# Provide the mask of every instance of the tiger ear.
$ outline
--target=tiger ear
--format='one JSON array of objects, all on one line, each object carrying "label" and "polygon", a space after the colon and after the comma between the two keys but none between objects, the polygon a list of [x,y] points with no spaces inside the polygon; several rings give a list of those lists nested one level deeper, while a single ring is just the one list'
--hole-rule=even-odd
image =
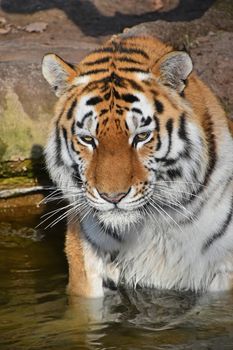
[{"label": "tiger ear", "polygon": [[48,54],[44,56],[42,63],[42,73],[44,77],[53,89],[55,92],[56,96],[61,96],[71,85],[74,78],[77,77],[78,73],[74,66],[70,64],[69,64],[63,60],[58,56],[54,54]]},{"label": "tiger ear", "polygon": [[185,87],[185,81],[189,75],[192,71],[193,67],[192,61],[190,57],[186,52],[182,51],[173,51],[163,56],[155,65],[152,70],[153,73],[158,76],[159,81],[160,81],[165,85],[169,86],[174,89],[179,93],[183,91]]}]

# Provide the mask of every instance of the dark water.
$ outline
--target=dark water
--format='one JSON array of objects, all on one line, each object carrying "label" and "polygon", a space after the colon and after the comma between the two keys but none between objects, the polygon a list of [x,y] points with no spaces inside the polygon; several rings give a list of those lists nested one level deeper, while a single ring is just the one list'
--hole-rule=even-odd
[{"label": "dark water", "polygon": [[40,219],[33,219],[28,215],[19,220],[0,224],[0,350],[52,349],[61,350],[86,349],[125,349],[129,350],[148,349],[233,349],[233,293],[224,293],[201,296],[196,296],[190,293],[143,290],[132,291],[122,290],[110,293],[103,299],[86,300],[82,298],[68,298],[65,292],[67,280],[67,266],[63,250],[64,238],[64,225],[58,225],[51,229],[34,229]]}]

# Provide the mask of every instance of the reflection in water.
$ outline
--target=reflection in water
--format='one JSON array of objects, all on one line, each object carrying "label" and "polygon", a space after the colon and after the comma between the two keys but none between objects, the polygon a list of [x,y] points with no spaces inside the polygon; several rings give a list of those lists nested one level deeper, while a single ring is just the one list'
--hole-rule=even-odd
[{"label": "reflection in water", "polygon": [[0,224],[0,350],[51,349],[61,350],[84,349],[215,349],[232,349],[233,339],[233,295],[228,293],[200,296],[189,293],[169,291],[142,290],[130,291],[123,288],[116,292],[111,292],[102,299],[87,300],[82,298],[68,297],[65,292],[67,280],[67,269],[65,257],[63,251],[64,229],[63,225],[57,226],[50,230],[35,230],[36,223],[29,220],[26,224],[24,217],[24,225],[17,223]]}]

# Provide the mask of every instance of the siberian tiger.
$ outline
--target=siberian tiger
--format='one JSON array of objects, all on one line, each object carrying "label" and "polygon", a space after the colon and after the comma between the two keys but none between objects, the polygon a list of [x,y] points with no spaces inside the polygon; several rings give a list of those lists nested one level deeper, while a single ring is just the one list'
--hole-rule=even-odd
[{"label": "siberian tiger", "polygon": [[202,291],[215,291],[228,289],[233,286],[233,127],[210,89],[192,73],[193,65],[190,57],[186,52],[176,51],[152,37],[134,37],[125,34],[115,36],[104,45],[90,54],[79,64],[71,65],[54,54],[44,56],[42,67],[44,77],[52,87],[59,98],[46,151],[47,166],[53,180],[69,201],[67,208],[68,224],[65,247],[69,265],[69,282],[68,289],[69,293],[91,297],[99,297],[104,295],[106,283],[116,287],[122,283],[130,287],[138,286],[170,289]]}]

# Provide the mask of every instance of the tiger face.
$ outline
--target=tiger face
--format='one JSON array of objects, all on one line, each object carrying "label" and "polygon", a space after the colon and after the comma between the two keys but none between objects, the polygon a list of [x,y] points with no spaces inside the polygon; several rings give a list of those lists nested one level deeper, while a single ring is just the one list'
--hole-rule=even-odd
[{"label": "tiger face", "polygon": [[[51,176],[71,202],[77,203],[76,210],[86,207],[83,211],[83,216],[91,212],[106,226],[122,228],[139,222],[152,212],[159,217],[166,208],[167,212],[177,210],[178,203],[183,203],[198,191],[195,184],[204,182],[205,170],[204,165],[208,150],[205,138],[200,129],[198,121],[184,96],[185,83],[192,69],[191,58],[185,52],[174,52],[168,47],[158,49],[160,56],[152,59],[144,48],[138,46],[136,41],[131,39],[123,40],[113,39],[101,49],[89,55],[77,66],[69,65],[56,55],[46,55],[43,62],[43,74],[59,97],[54,124],[46,151],[47,163]],[[193,191],[189,190],[192,182]]]}]

